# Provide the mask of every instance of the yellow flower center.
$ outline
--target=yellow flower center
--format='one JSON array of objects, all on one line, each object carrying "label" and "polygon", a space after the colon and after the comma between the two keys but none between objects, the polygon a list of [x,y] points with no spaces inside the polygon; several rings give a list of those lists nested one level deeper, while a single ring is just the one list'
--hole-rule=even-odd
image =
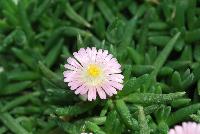
[{"label": "yellow flower center", "polygon": [[89,65],[87,72],[89,76],[96,77],[98,77],[100,75],[101,71],[101,69],[96,65],[93,64]]}]

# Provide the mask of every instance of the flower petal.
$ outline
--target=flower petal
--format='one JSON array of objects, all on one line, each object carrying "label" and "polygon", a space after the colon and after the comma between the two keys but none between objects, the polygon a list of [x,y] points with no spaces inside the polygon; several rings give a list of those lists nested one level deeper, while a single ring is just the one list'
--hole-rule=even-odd
[{"label": "flower petal", "polygon": [[96,89],[92,88],[90,88],[88,92],[88,100],[91,101],[92,101],[93,98],[95,101],[96,97]]},{"label": "flower petal", "polygon": [[106,95],[104,91],[100,88],[97,88],[97,91],[101,99],[106,99]]}]

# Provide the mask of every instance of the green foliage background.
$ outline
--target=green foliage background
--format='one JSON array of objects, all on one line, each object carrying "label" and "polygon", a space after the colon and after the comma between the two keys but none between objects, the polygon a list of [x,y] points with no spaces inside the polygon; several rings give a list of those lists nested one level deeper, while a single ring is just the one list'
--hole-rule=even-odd
[{"label": "green foliage background", "polygon": [[[98,134],[167,134],[168,130],[176,124],[186,121],[193,121],[200,122],[200,80],[200,0],[194,0],[99,0],[18,0],[17,4],[11,0],[0,0],[0,114],[0,134],[79,134],[82,132],[92,132]],[[122,66],[123,74],[125,77],[123,90],[116,95],[106,100],[98,100],[91,102],[86,101],[81,97],[74,94],[63,81],[63,76],[64,66],[67,58],[80,48],[90,46],[106,49],[116,57]]]}]

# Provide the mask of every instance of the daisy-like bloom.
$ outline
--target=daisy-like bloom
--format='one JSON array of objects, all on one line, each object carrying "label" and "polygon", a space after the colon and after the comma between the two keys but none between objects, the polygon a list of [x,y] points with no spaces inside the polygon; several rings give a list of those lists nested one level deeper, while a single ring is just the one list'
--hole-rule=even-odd
[{"label": "daisy-like bloom", "polygon": [[177,126],[174,127],[174,129],[170,129],[169,133],[167,134],[200,134],[200,124],[198,124],[194,122],[184,122],[183,121],[182,126],[177,125]]},{"label": "daisy-like bloom", "polygon": [[88,49],[81,48],[78,52],[74,52],[73,55],[75,57],[69,57],[67,60],[68,63],[63,66],[68,70],[64,72],[64,82],[67,82],[70,89],[75,91],[75,95],[76,94],[86,95],[89,101],[95,100],[98,92],[99,97],[102,99],[106,99],[106,95],[111,96],[115,94],[117,94],[117,90],[122,90],[123,86],[123,84],[122,86],[124,76],[120,74],[121,72],[121,66],[118,62],[116,58],[114,58],[112,54],[109,54],[107,50],[98,49],[100,50],[98,50],[94,47],[90,48],[86,48]]}]

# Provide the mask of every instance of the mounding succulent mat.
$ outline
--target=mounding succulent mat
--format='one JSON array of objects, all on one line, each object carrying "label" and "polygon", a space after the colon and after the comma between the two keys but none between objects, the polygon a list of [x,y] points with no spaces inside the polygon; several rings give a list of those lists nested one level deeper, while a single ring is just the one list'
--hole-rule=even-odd
[{"label": "mounding succulent mat", "polygon": [[[1,0],[0,3],[0,134],[79,134],[83,133],[104,134],[167,134],[171,128],[183,122],[200,122],[200,0],[194,0],[83,0]],[[88,48],[86,47],[107,50],[117,59],[121,67],[123,78],[123,89],[119,91],[114,95],[105,99],[101,99],[97,94],[96,100],[88,101],[86,96],[76,95],[64,81],[63,72],[66,70],[64,65],[67,63],[67,59],[81,48]]]}]

